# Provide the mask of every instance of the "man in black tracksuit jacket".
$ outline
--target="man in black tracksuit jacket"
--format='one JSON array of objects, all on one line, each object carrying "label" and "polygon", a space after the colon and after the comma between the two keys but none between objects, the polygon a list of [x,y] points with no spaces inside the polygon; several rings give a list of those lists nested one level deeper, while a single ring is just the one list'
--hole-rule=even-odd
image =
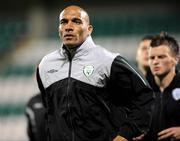
[{"label": "man in black tracksuit jacket", "polygon": [[180,73],[177,71],[176,66],[178,64],[179,58],[179,46],[176,40],[172,37],[163,32],[161,34],[154,37],[151,42],[149,50],[149,62],[152,74],[153,74],[154,78],[150,80],[149,81],[149,82],[152,87],[154,91],[156,96],[155,103],[155,109],[154,107],[152,122],[150,130],[143,140],[148,141],[158,141],[156,140],[167,141],[180,140]]},{"label": "man in black tracksuit jacket", "polygon": [[130,140],[134,137],[148,131],[151,119],[152,105],[154,101],[152,90],[141,75],[122,57],[118,54],[112,53],[96,45],[93,41],[90,35],[92,31],[92,25],[90,25],[88,14],[81,8],[77,6],[69,6],[60,13],[60,18],[59,33],[63,43],[60,49],[45,56],[40,63],[37,72],[37,79],[40,90],[41,90],[44,104],[47,110],[47,131],[48,139],[52,141],[125,141]]}]

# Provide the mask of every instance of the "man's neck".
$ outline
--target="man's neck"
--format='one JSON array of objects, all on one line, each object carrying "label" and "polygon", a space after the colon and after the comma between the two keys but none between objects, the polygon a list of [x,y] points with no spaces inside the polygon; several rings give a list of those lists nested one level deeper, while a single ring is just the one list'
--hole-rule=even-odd
[{"label": "man's neck", "polygon": [[80,46],[70,47],[64,46],[65,50],[70,54],[71,58],[75,55],[76,51]]},{"label": "man's neck", "polygon": [[170,72],[164,76],[161,77],[160,75],[160,77],[156,76],[155,77],[155,81],[157,85],[158,85],[160,90],[161,90],[162,93],[165,89],[166,88],[169,86],[173,79],[176,74],[175,71],[171,71],[173,72]]}]

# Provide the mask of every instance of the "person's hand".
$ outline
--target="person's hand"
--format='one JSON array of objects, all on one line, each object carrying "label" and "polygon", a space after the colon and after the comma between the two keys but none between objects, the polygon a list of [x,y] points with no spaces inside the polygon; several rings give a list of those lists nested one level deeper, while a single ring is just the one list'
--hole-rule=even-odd
[{"label": "person's hand", "polygon": [[112,140],[114,141],[129,141],[123,137],[119,135]]},{"label": "person's hand", "polygon": [[134,141],[141,141],[144,137],[146,135],[142,134],[140,136],[136,137],[133,138]]},{"label": "person's hand", "polygon": [[172,128],[168,128],[164,130],[162,130],[162,131],[158,133],[158,140],[166,139],[167,138],[171,138],[172,140],[172,141],[180,139],[180,127],[170,127]]}]

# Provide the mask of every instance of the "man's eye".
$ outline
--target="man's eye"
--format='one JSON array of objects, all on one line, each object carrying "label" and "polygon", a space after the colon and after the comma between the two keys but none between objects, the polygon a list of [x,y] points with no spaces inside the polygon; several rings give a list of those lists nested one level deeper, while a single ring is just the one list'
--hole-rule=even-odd
[{"label": "man's eye", "polygon": [[63,20],[64,21],[60,21],[60,24],[64,24],[67,23],[67,22]]},{"label": "man's eye", "polygon": [[77,24],[81,24],[81,22],[80,21],[76,21]]},{"label": "man's eye", "polygon": [[152,56],[148,58],[151,60],[153,60],[155,58]]},{"label": "man's eye", "polygon": [[165,56],[159,56],[159,58],[165,58]]},{"label": "man's eye", "polygon": [[64,24],[66,22],[60,22],[60,24]]},{"label": "man's eye", "polygon": [[77,24],[81,24],[82,22],[79,20],[78,20],[73,21]]}]

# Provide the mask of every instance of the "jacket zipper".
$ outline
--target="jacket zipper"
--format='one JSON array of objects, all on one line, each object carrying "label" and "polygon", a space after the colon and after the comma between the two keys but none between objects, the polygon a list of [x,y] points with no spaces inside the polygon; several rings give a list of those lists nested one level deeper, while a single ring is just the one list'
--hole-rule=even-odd
[{"label": "jacket zipper", "polygon": [[72,121],[71,112],[70,105],[70,101],[69,97],[70,99],[69,95],[69,91],[70,87],[69,89],[70,84],[71,70],[72,64],[72,60],[71,55],[68,56],[69,62],[69,66],[68,77],[67,92],[67,106],[69,114],[70,115],[69,118],[72,129],[72,141],[75,141],[75,136],[74,129]]},{"label": "jacket zipper", "polygon": [[[163,105],[163,93],[161,91],[160,96],[160,108],[159,119],[159,123],[161,123],[162,117],[162,111],[163,107],[162,109]],[[162,124],[158,124],[160,125],[158,130],[160,130],[162,128],[161,125]]]}]

